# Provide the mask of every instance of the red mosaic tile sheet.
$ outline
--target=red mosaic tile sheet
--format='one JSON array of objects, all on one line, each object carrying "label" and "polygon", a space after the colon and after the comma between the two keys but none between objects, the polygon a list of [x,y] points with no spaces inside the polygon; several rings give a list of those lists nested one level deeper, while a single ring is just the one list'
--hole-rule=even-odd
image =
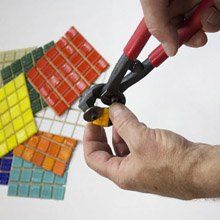
[{"label": "red mosaic tile sheet", "polygon": [[49,106],[53,108],[57,115],[62,115],[83,92],[96,80],[99,75],[107,69],[109,65],[105,59],[99,54],[79,32],[75,28],[71,27],[63,37],[51,48],[47,52],[37,63],[37,65],[28,72],[28,78],[29,80],[35,88],[45,100]]}]

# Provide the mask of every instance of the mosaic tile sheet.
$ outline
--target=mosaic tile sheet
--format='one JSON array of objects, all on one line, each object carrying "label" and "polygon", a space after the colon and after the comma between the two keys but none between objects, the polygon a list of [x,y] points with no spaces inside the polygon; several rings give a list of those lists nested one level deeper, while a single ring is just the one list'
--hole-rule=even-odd
[{"label": "mosaic tile sheet", "polygon": [[12,160],[13,159],[13,155],[11,151],[10,153],[6,155],[2,158],[0,160],[0,185],[7,185],[9,180],[10,173]]},{"label": "mosaic tile sheet", "polygon": [[0,107],[1,105],[0,112],[0,158],[5,155],[17,146],[22,143],[30,137],[37,132],[37,129],[33,115],[30,104],[30,101],[26,85],[26,82],[24,74],[20,74],[19,76],[2,87],[0,89]]},{"label": "mosaic tile sheet", "polygon": [[[30,70],[49,48],[51,48],[54,44],[55,43],[51,42],[42,47],[40,47],[30,52],[13,62],[12,64],[5,67],[0,71],[0,73],[2,80],[3,84],[7,83],[23,72],[26,73]],[[42,109],[47,105],[39,95],[38,93],[28,81],[27,80],[27,84],[29,93],[29,98],[30,96],[32,110],[34,114],[38,112]]]},{"label": "mosaic tile sheet", "polygon": [[[4,51],[0,51],[0,70],[14,62],[15,60],[19,59],[34,49],[34,47],[32,48],[28,48],[13,50]],[[1,73],[0,75],[0,88],[3,84],[1,76]]]},{"label": "mosaic tile sheet", "polygon": [[13,159],[12,165],[9,182],[8,192],[8,196],[28,197],[31,198],[51,199],[58,200],[63,200],[65,195],[65,187],[67,180],[67,170],[62,177],[54,174],[53,172],[46,171],[32,163],[27,162],[21,158],[14,156]]},{"label": "mosaic tile sheet", "polygon": [[74,149],[76,145],[76,140],[71,138],[67,138],[62,136],[50,134],[50,133],[39,132],[26,141],[26,142],[19,146],[14,149],[13,154],[16,156],[20,157],[25,160],[43,168],[44,169],[52,172],[58,175],[63,175],[70,160]]},{"label": "mosaic tile sheet", "polygon": [[53,108],[57,115],[62,115],[83,92],[96,80],[99,75],[107,69],[109,65],[104,59],[88,42],[73,26],[50,50],[37,62],[37,65],[28,72],[28,78],[29,80],[35,88],[41,95],[49,106]]},{"label": "mosaic tile sheet", "polygon": [[[86,122],[83,118],[83,113],[78,107],[78,99],[71,107],[70,109],[65,112],[61,117],[57,116],[54,111],[50,108],[49,107],[44,109],[35,116],[35,119],[38,126],[39,130],[59,135],[65,136],[76,139],[76,140],[81,141],[82,141],[84,129]],[[106,72],[102,74],[101,74],[99,78],[96,80],[95,84],[104,83],[106,82],[108,77],[108,73]]]}]

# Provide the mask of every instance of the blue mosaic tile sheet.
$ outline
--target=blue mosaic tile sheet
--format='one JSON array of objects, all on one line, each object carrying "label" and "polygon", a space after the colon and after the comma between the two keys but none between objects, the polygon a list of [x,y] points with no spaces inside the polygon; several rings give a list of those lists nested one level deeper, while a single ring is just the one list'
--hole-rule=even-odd
[{"label": "blue mosaic tile sheet", "polygon": [[52,172],[46,171],[39,167],[31,163],[27,162],[22,159],[18,157],[14,156],[13,159],[10,177],[8,191],[8,196],[29,197],[33,198],[50,199],[59,200],[63,200],[65,195],[65,186],[66,184],[68,171],[66,171],[62,177],[54,174]]},{"label": "blue mosaic tile sheet", "polygon": [[10,173],[12,161],[13,155],[11,151],[10,153],[6,155],[2,158],[0,160],[0,185],[7,185],[9,180]]}]

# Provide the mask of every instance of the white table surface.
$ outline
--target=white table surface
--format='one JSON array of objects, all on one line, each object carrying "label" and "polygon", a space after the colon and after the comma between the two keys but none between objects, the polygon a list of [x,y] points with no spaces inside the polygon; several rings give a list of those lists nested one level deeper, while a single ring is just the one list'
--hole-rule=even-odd
[{"label": "white table surface", "polygon": [[[152,127],[169,129],[181,134],[193,141],[199,141],[214,144],[220,144],[220,78],[219,63],[220,45],[219,40],[220,34],[209,35],[209,42],[207,46],[201,49],[182,48],[179,54],[154,71],[137,85],[132,87],[126,94],[127,104],[143,122]],[[7,187],[0,187],[0,219],[6,220],[19,219],[26,220],[44,219],[63,220],[67,219],[76,220],[144,219],[165,220],[176,219],[180,220],[193,219],[205,220],[210,219],[214,220],[220,219],[220,202],[211,200],[192,201],[188,202],[174,199],[162,198],[158,196],[123,191],[107,180],[99,176],[87,167],[83,158],[82,146],[79,146],[74,156],[69,173],[65,200],[61,202],[47,200],[14,198],[6,197]],[[34,46],[39,46],[51,40],[58,40],[67,30],[72,25],[76,26],[113,66],[107,71],[111,71],[114,64],[121,54],[123,47],[132,33],[137,24],[143,15],[141,9],[139,1],[134,0],[21,0],[0,0],[0,50],[4,50]],[[141,60],[146,58],[148,53],[157,45],[156,40],[151,40],[141,56]]]}]

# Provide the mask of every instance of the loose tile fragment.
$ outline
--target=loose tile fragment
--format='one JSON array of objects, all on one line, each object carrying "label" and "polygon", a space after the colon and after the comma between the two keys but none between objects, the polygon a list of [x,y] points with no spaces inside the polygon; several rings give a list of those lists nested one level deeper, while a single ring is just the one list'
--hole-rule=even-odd
[{"label": "loose tile fragment", "polygon": [[68,169],[62,177],[54,174],[53,172],[46,171],[32,163],[26,161],[19,157],[14,156],[13,159],[10,177],[8,187],[8,196],[28,197],[31,198],[51,199],[56,200],[63,200],[65,195],[65,187],[67,180]]},{"label": "loose tile fragment", "polygon": [[38,132],[38,133],[30,138],[24,143],[15,148],[13,152],[14,155],[20,157],[29,162],[31,162],[38,166],[42,167],[44,169],[52,172],[56,174],[61,176],[63,175],[70,160],[73,151],[76,145],[76,140],[74,139],[42,132]]},{"label": "loose tile fragment", "polygon": [[106,70],[109,65],[105,60],[88,42],[73,26],[53,47],[49,49],[46,53],[37,63],[37,65],[28,72],[28,79],[45,100],[47,104],[53,108],[57,115],[62,115],[72,104],[97,78],[100,74]]},{"label": "loose tile fragment", "polygon": [[33,115],[30,104],[30,101],[26,85],[26,81],[23,73],[16,78],[0,88],[0,148],[0,158],[5,155],[17,146],[25,141],[30,137],[37,132],[37,129]]},{"label": "loose tile fragment", "polygon": [[[13,79],[20,74],[24,72],[26,74],[36,63],[44,54],[45,52],[51,48],[54,44],[55,43],[51,42],[42,47],[40,47],[30,52],[25,54],[23,52],[23,56],[16,59],[13,63],[9,65],[4,67],[0,72],[0,77],[1,75],[3,85],[4,85],[9,82]],[[38,112],[43,109],[46,105],[46,104],[43,100],[38,93],[28,81],[27,80],[27,84],[29,95],[31,102],[31,106],[34,114]],[[12,54],[13,54],[14,57],[14,51]]]}]

